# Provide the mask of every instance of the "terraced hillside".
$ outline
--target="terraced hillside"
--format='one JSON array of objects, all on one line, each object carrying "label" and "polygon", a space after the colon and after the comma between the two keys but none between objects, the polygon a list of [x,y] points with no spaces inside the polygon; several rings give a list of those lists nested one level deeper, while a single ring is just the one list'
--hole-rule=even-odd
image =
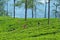
[{"label": "terraced hillside", "polygon": [[50,19],[50,25],[47,24],[47,22],[48,20],[43,18],[41,19],[42,18],[34,19],[29,19],[26,21],[25,22],[23,18],[18,19],[20,18],[17,18],[13,19],[15,18],[5,17],[0,17],[0,40],[60,40],[60,19],[52,19],[54,18]]}]

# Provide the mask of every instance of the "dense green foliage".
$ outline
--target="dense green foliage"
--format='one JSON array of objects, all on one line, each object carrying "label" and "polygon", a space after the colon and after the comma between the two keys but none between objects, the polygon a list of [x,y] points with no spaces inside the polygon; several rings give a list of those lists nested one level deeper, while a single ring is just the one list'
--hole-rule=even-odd
[{"label": "dense green foliage", "polygon": [[[23,21],[25,20],[22,18],[18,19],[20,18],[15,18],[15,19],[8,17],[0,17],[0,40],[60,40],[59,36],[60,38],[60,19],[50,19],[50,25],[48,26],[47,21],[48,20],[43,18],[41,19],[42,18],[38,19],[40,18],[34,19],[27,19],[27,21]],[[40,24],[38,26],[38,21]]]}]

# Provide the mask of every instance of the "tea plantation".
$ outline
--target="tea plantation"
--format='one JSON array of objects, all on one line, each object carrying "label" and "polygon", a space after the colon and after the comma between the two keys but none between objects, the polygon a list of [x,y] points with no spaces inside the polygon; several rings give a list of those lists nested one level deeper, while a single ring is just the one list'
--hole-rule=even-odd
[{"label": "tea plantation", "polygon": [[14,18],[16,19],[9,17],[0,17],[0,40],[60,40],[60,19],[56,19],[52,18],[50,20],[50,25],[48,25],[48,19],[42,18],[38,18],[34,19],[36,18],[30,19],[32,18],[27,19],[27,21],[24,20],[24,18]]}]

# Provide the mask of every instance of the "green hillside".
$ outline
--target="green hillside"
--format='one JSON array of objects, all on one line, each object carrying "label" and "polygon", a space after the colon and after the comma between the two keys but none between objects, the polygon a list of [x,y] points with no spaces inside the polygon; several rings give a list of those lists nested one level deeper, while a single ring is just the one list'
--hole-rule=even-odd
[{"label": "green hillside", "polygon": [[48,19],[40,18],[33,19],[29,19],[26,21],[22,18],[18,19],[20,18],[17,18],[13,19],[15,18],[5,17],[0,17],[0,40],[60,40],[60,19],[52,19],[54,18],[50,19],[50,25],[48,25],[47,21],[48,23]]}]

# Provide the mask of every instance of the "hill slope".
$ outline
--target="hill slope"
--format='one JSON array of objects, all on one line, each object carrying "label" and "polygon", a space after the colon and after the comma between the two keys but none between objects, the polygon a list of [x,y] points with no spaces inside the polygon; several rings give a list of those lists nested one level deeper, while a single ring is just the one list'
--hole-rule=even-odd
[{"label": "hill slope", "polygon": [[50,25],[48,27],[47,20],[48,19],[28,19],[27,21],[23,21],[25,20],[21,18],[22,19],[16,18],[16,19],[8,17],[0,17],[0,40],[60,40],[60,20],[58,19],[50,19]]}]

